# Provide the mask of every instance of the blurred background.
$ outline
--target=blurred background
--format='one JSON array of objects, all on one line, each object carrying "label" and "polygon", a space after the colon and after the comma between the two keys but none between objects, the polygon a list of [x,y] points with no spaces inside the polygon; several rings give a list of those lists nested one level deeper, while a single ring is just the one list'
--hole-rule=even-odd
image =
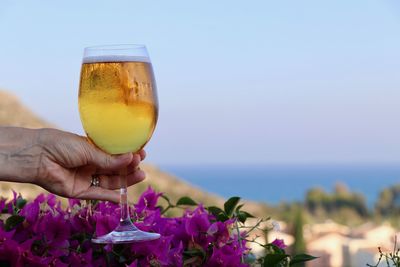
[{"label": "blurred background", "polygon": [[[192,189],[206,202],[210,199],[217,202],[234,194],[247,199],[258,216],[272,216],[282,224],[277,234],[287,234],[294,250],[305,250],[316,255],[324,255],[316,266],[359,266],[375,261],[377,245],[391,248],[400,218],[400,124],[398,120],[400,94],[400,6],[395,0],[375,1],[369,0],[341,1],[253,1],[246,3],[227,1],[186,2],[182,1],[149,2],[137,1],[70,1],[62,3],[5,0],[0,3],[0,104],[1,124],[32,127],[51,126],[84,135],[79,117],[77,98],[79,76],[84,47],[103,44],[142,43],[148,47],[156,77],[160,104],[160,116],[155,134],[147,147],[149,179],[158,190],[170,190],[161,183],[173,178],[177,188],[183,185],[187,193]],[[296,244],[294,219],[304,223],[304,244]],[[301,219],[290,217],[299,208],[304,209]]]}]

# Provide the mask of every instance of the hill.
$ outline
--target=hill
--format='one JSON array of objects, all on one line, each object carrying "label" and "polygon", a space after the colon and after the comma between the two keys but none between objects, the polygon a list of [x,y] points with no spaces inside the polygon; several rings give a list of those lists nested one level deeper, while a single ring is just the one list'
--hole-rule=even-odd
[{"label": "hill", "polygon": [[34,114],[27,108],[23,105],[17,97],[10,93],[5,91],[0,90],[0,125],[5,126],[17,126],[31,128],[35,128],[52,127],[52,125]]},{"label": "hill", "polygon": [[[174,176],[162,171],[158,168],[150,164],[142,164],[141,167],[146,173],[146,180],[143,182],[129,188],[129,195],[131,200],[135,201],[140,194],[150,185],[158,191],[163,192],[172,200],[175,201],[180,197],[185,195],[190,197],[199,202],[209,205],[216,205],[221,206],[225,200],[222,197],[206,192]],[[20,102],[18,98],[9,92],[0,91],[0,126],[17,126],[31,128],[54,127],[49,123],[34,114]],[[40,187],[29,184],[24,184],[0,182],[0,195],[4,197],[12,196],[11,189],[21,193],[26,198],[31,199],[40,193],[46,191]],[[254,202],[246,201],[246,210],[258,216],[266,216],[267,206]]]}]

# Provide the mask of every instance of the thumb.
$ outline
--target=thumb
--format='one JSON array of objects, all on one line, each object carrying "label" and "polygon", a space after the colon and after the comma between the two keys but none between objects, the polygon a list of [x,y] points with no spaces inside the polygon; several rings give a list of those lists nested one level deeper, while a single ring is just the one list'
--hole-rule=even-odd
[{"label": "thumb", "polygon": [[131,162],[133,158],[133,154],[132,153],[128,153],[116,155],[112,155],[105,152],[101,150],[93,145],[88,143],[87,146],[88,163],[89,163],[101,169],[106,170],[117,170],[123,167],[126,167]]}]

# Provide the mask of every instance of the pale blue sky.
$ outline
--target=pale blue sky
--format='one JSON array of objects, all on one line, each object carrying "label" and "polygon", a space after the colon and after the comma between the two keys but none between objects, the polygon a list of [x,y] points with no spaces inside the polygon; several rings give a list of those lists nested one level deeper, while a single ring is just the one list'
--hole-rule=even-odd
[{"label": "pale blue sky", "polygon": [[340,163],[400,162],[400,5],[392,1],[361,0],[347,1],[234,1],[112,1],[6,1],[0,3],[0,87],[15,93],[31,108],[43,117],[67,130],[82,134],[77,107],[77,92],[82,53],[85,46],[101,44],[132,43],[145,43],[148,47],[155,70],[161,109],[159,123],[154,137],[148,146],[149,161],[160,164]]}]

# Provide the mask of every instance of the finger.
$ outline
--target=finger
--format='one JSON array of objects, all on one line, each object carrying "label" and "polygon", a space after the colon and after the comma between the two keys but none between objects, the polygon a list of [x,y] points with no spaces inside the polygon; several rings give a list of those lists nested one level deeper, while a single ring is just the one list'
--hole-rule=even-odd
[{"label": "finger", "polygon": [[137,153],[135,153],[134,155],[133,153],[132,159],[128,166],[136,166],[136,167],[140,164],[141,160],[141,155]]},{"label": "finger", "polygon": [[137,154],[132,154],[132,158],[130,163],[126,166],[116,169],[98,168],[96,172],[97,174],[112,175],[110,174],[118,175],[121,169],[125,167],[127,168],[127,173],[129,174],[135,171],[140,163],[140,156]]},{"label": "finger", "polygon": [[138,154],[134,154],[133,160],[131,162],[127,167],[128,173],[133,170],[136,170],[138,167],[140,163],[140,155]]},{"label": "finger", "polygon": [[85,141],[84,144],[84,149],[86,150],[86,154],[87,160],[90,164],[94,165],[100,169],[105,170],[111,171],[120,169],[130,164],[133,158],[134,157],[132,153],[128,153],[119,155],[110,155],[91,144]]},{"label": "finger", "polygon": [[[118,175],[110,175],[112,176],[101,175],[100,178],[100,187],[113,190],[121,188],[120,187],[120,180]],[[136,184],[144,180],[145,178],[145,173],[141,170],[136,170],[136,171],[132,173],[127,175],[126,180],[127,178],[127,185],[128,187],[132,185]]]},{"label": "finger", "polygon": [[102,188],[103,187],[97,187],[91,186],[85,191],[76,196],[76,198],[88,200],[96,200],[109,201],[113,202],[118,203],[120,198],[120,194],[116,191],[111,190]]},{"label": "finger", "polygon": [[141,162],[142,161],[146,158],[146,151],[142,149],[138,152],[141,158]]}]

